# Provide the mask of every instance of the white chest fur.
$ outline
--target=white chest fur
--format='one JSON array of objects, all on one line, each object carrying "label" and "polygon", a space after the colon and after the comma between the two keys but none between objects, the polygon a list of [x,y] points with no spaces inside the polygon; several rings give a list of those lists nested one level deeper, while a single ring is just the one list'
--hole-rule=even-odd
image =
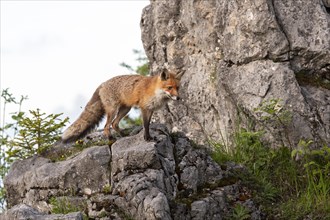
[{"label": "white chest fur", "polygon": [[151,110],[155,110],[159,109],[169,101],[169,98],[165,91],[158,89],[157,91],[156,89],[155,95],[148,101],[147,108]]}]

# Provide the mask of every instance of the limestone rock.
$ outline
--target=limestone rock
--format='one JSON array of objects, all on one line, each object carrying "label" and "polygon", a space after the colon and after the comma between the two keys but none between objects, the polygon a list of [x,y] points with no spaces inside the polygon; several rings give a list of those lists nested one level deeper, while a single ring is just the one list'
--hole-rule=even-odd
[{"label": "limestone rock", "polygon": [[71,213],[67,214],[55,214],[49,215],[41,213],[35,209],[32,208],[24,204],[20,204],[13,207],[9,210],[2,214],[0,214],[0,220],[25,220],[29,219],[38,220],[83,220],[83,216],[82,213],[78,212]]},{"label": "limestone rock", "polygon": [[93,192],[100,192],[105,185],[109,184],[109,175],[110,151],[108,146],[94,146],[96,147],[87,148],[78,155],[65,161],[56,162],[54,163],[47,159],[36,156],[25,160],[17,161],[12,165],[8,174],[5,179],[4,183],[7,192],[9,196],[7,202],[9,207],[22,203],[26,204],[43,212],[51,211],[48,202],[51,197],[65,196],[73,196],[83,194],[83,189],[88,188]]},{"label": "limestone rock", "polygon": [[[206,1],[202,0],[192,1],[164,0],[162,1],[153,1],[144,9],[141,20],[142,38],[143,44],[151,65],[151,70],[156,74],[159,69],[168,66],[173,69],[185,69],[186,71],[181,81],[180,94],[183,101],[169,104],[155,119],[168,125],[171,130],[183,132],[198,143],[204,143],[209,139],[228,144],[237,127],[246,127],[252,120],[255,129],[267,130],[267,138],[275,147],[284,145],[294,147],[302,139],[313,140],[316,146],[330,145],[330,90],[330,30],[329,1],[262,0],[246,1]],[[255,113],[254,108],[260,106],[262,102],[280,98],[285,109],[292,112],[292,121],[284,131],[275,125],[264,126],[260,117]]]},{"label": "limestone rock", "polygon": [[[14,163],[6,178],[5,185],[8,195],[8,202],[11,208],[6,216],[13,215],[20,216],[14,213],[26,213],[34,219],[44,218],[53,220],[53,216],[46,215],[51,211],[51,198],[55,198],[59,201],[65,201],[62,206],[82,207],[79,209],[91,219],[125,219],[129,218],[138,219],[222,219],[230,214],[234,204],[238,202],[243,204],[248,201],[252,204],[248,209],[255,215],[254,219],[260,219],[260,213],[250,197],[245,201],[239,201],[242,187],[237,179],[232,177],[232,168],[223,169],[209,157],[205,149],[194,148],[189,139],[182,134],[170,134],[165,125],[151,124],[151,134],[155,141],[145,143],[142,131],[137,134],[117,140],[112,146],[96,146],[88,148],[64,161],[54,162],[42,157],[35,157],[20,161]],[[72,215],[65,216],[57,216],[57,219],[68,219]]]}]

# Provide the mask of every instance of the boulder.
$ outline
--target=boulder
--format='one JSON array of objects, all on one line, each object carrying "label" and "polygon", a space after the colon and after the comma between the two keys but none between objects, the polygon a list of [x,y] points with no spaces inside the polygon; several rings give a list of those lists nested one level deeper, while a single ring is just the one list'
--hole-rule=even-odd
[{"label": "boulder", "polygon": [[0,220],[25,220],[29,219],[38,220],[83,220],[83,216],[82,213],[78,212],[71,213],[67,214],[56,214],[48,215],[40,212],[24,204],[20,204],[13,207],[9,210],[2,214],[0,214]]},{"label": "boulder", "polygon": [[54,162],[43,157],[35,156],[28,159],[17,161],[13,163],[4,181],[5,188],[8,194],[7,203],[9,207],[22,203],[26,204],[42,212],[49,212],[51,209],[49,202],[50,198],[62,196],[72,196],[83,195],[86,190],[92,193],[102,191],[104,186],[109,185],[110,175],[110,151],[109,146],[94,146],[84,150],[79,154],[72,157],[64,161]]}]

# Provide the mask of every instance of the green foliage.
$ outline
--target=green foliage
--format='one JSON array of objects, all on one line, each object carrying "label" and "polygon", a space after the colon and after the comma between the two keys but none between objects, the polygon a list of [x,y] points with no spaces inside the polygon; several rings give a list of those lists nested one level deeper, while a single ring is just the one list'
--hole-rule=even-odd
[{"label": "green foliage", "polygon": [[[264,132],[260,131],[256,132],[240,128],[233,136],[232,141],[233,145],[228,147],[220,143],[213,143],[214,150],[211,156],[216,161],[221,164],[227,161],[233,161],[237,163],[242,164],[247,168],[247,173],[241,173],[237,174],[244,184],[254,191],[254,198],[261,206],[268,215],[269,219],[302,219],[308,217],[314,219],[330,219],[330,208],[329,204],[330,192],[330,147],[324,146],[319,149],[311,149],[312,141],[300,140],[299,144],[294,149],[287,147],[281,147],[273,148],[262,141]],[[278,104],[279,100],[272,100],[258,109],[265,114],[263,119],[286,126],[290,122],[292,114]]]},{"label": "green foliage", "polygon": [[[6,118],[7,114],[6,113],[6,109],[8,104],[16,105],[18,107],[18,111],[14,113],[12,113],[12,117],[14,120],[20,118],[23,114],[21,111],[21,109],[23,101],[27,99],[27,96],[21,96],[20,100],[18,102],[16,99],[9,91],[9,89],[8,88],[1,91],[1,100],[0,98],[2,105],[2,116],[0,130],[0,142],[1,146],[6,146],[11,136],[16,136],[17,130],[17,123],[8,123]],[[1,158],[4,158],[5,153],[5,149],[1,147]],[[13,135],[10,135],[10,130],[12,134]]]},{"label": "green foliage", "polygon": [[103,190],[102,191],[106,194],[110,194],[112,190],[112,188],[111,184],[107,184],[103,186]]},{"label": "green foliage", "polygon": [[271,99],[269,100],[263,101],[259,107],[254,109],[254,110],[258,116],[259,115],[261,119],[264,123],[263,123],[266,128],[270,125],[275,128],[278,128],[280,135],[285,137],[289,144],[289,147],[293,148],[293,146],[289,137],[289,125],[291,124],[293,115],[291,111],[286,108],[283,104],[281,104],[282,100],[280,99]]},{"label": "green foliage", "polygon": [[[83,212],[87,209],[87,205],[85,202],[81,202],[78,204],[73,203],[69,198],[64,196],[65,197],[54,197],[50,198],[49,202],[51,206],[51,213],[54,214],[67,214],[73,212]],[[87,217],[86,219],[88,219]]]},{"label": "green foliage", "polygon": [[230,219],[237,220],[243,220],[250,219],[250,213],[249,209],[242,205],[238,203],[239,204],[236,204],[233,210],[232,218]]},{"label": "green foliage", "polygon": [[60,140],[61,129],[63,128],[68,121],[68,118],[61,120],[59,117],[63,114],[49,114],[43,113],[38,109],[36,110],[29,110],[30,116],[25,116],[24,112],[14,117],[13,118],[17,123],[19,129],[17,134],[15,138],[8,142],[7,158],[9,162],[11,162],[17,159],[21,159],[26,158],[35,154],[39,154],[53,145],[56,141]]},{"label": "green foliage", "polygon": [[268,122],[271,121],[276,124],[284,126],[289,124],[292,120],[292,115],[290,111],[284,108],[285,107],[281,104],[282,100],[280,99],[271,99],[262,102],[260,107],[254,109],[258,113],[263,113],[261,117],[262,119],[263,120]]},{"label": "green foliage", "polygon": [[9,169],[10,164],[7,161],[6,147],[12,139],[16,135],[18,127],[17,123],[7,123],[7,105],[13,105],[17,107],[18,111],[12,114],[12,118],[18,118],[22,116],[21,109],[23,101],[27,99],[27,96],[21,96],[19,100],[18,100],[10,93],[8,88],[1,90],[0,102],[1,104],[2,115],[1,113],[0,128],[0,171],[0,211],[5,208],[5,200],[6,194],[5,190],[3,186],[3,180]]},{"label": "green foliage", "polygon": [[330,216],[330,207],[323,201],[327,201],[330,195],[330,147],[324,146],[320,149],[310,149],[309,146],[313,141],[307,141],[301,140],[298,145],[298,149],[292,150],[292,158],[300,157],[300,162],[303,167],[306,180],[307,178],[306,192],[303,196],[306,202],[304,207],[307,209],[312,209],[315,204],[321,209],[328,210]]},{"label": "green foliage", "polygon": [[[218,144],[213,144],[214,150],[212,154],[212,158],[219,163],[222,163],[228,161],[233,161],[247,167],[249,173],[245,176],[240,176],[247,183],[254,188],[259,190],[259,196],[261,200],[266,201],[270,203],[274,201],[278,195],[278,191],[275,186],[275,182],[272,181],[272,175],[270,171],[277,173],[281,173],[280,169],[283,166],[275,167],[274,164],[281,160],[280,156],[275,152],[276,150],[265,147],[261,140],[263,132],[251,132],[244,129],[240,129],[234,134],[233,139],[234,146],[229,151],[225,151],[225,146]],[[290,153],[281,156],[291,159]],[[277,182],[277,179],[273,180]]]},{"label": "green foliage", "polygon": [[124,62],[123,61],[120,65],[125,68],[132,72],[137,73],[137,74],[145,76],[149,74],[149,63],[147,58],[143,51],[134,49],[133,52],[137,57],[136,60],[139,64],[138,66],[134,67]]},{"label": "green foliage", "polygon": [[330,190],[330,149],[327,145],[319,149],[310,149],[310,145],[312,141],[301,140],[298,145],[297,149],[293,150],[291,154],[293,159],[299,164],[298,177],[300,180],[297,186],[296,197],[290,198],[280,206],[284,216],[285,216],[289,219],[303,219],[306,215],[310,216],[314,219],[330,219],[330,208],[329,204]]},{"label": "green foliage", "polygon": [[[262,133],[258,132],[249,132],[243,129],[235,133],[235,140],[236,148],[231,148],[230,152],[224,151],[225,147],[220,144],[214,144],[214,150],[211,156],[219,163],[223,163],[226,161],[233,161],[245,165],[249,172],[245,174],[238,174],[244,184],[248,185],[251,189],[255,190],[255,200],[264,206],[264,208],[270,216],[276,215],[278,219],[298,219],[308,215],[323,218],[330,217],[330,208],[328,205],[328,199],[330,195],[330,148],[325,146],[320,149],[309,149],[310,141],[300,141],[298,148],[291,151],[288,147],[283,147],[275,149],[270,148],[262,143],[260,139]],[[274,203],[279,204],[274,207]],[[295,159],[300,156],[299,160]]]},{"label": "green foliage", "polygon": [[[53,144],[60,139],[60,132],[67,122],[68,118],[62,120],[59,118],[62,114],[53,114],[47,115],[46,113],[42,113],[39,109],[29,111],[29,116],[22,111],[22,102],[28,98],[26,96],[22,96],[18,101],[9,91],[9,89],[5,89],[1,91],[2,114],[0,132],[0,141],[1,145],[0,154],[0,173],[1,177],[0,182],[0,210],[5,207],[5,191],[3,185],[3,180],[9,169],[11,163],[18,159],[23,159],[42,152],[48,148]],[[8,123],[6,108],[7,110],[7,105],[12,105],[19,110],[11,114],[11,121]]]},{"label": "green foliage", "polygon": [[140,117],[135,118],[129,117],[127,114],[120,123],[120,127],[125,128],[129,128],[134,126],[138,126],[142,125],[142,118]]}]

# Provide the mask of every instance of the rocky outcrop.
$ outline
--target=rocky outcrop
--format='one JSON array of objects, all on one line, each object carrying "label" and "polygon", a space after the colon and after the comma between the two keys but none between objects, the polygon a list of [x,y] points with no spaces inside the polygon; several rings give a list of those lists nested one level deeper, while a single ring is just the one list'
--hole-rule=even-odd
[{"label": "rocky outcrop", "polygon": [[67,214],[56,214],[50,215],[42,213],[35,209],[31,208],[31,207],[24,204],[20,204],[13,207],[9,210],[3,215],[0,215],[0,219],[3,220],[29,220],[27,219],[36,220],[81,220],[83,219],[83,215],[79,212],[75,212]]},{"label": "rocky outcrop", "polygon": [[[11,209],[0,217],[4,219],[82,219],[84,215],[91,219],[200,219],[223,219],[231,215],[236,204],[240,204],[248,208],[251,219],[260,219],[260,213],[250,197],[242,196],[247,190],[240,185],[240,181],[231,174],[233,170],[240,171],[240,167],[233,165],[219,165],[212,160],[205,150],[193,147],[189,139],[180,134],[170,134],[165,126],[152,124],[151,136],[155,137],[155,142],[145,142],[143,138],[143,132],[116,141],[111,147],[107,145],[89,147],[62,161],[54,161],[38,156],[24,160],[14,162],[5,180],[5,186],[8,193],[8,204]],[[54,208],[61,209],[60,205],[68,207],[79,207],[80,212],[63,215],[48,215]],[[69,151],[73,146],[63,146]],[[53,200],[65,202],[54,204]],[[93,133],[94,139],[98,136]]]},{"label": "rocky outcrop", "polygon": [[15,162],[12,166],[5,180],[5,184],[6,190],[9,196],[7,200],[8,205],[11,206],[22,203],[35,208],[42,212],[46,212],[50,211],[50,207],[48,201],[51,197],[67,196],[72,195],[82,195],[85,191],[96,192],[102,191],[103,187],[110,184],[109,179],[110,172],[109,168],[110,164],[110,151],[108,146],[95,146],[87,149],[71,159],[54,163],[50,160],[45,158],[36,156],[25,160]]},{"label": "rocky outcrop", "polygon": [[[181,82],[180,94],[183,98],[182,102],[171,105],[158,116],[158,120],[167,123],[172,130],[182,131],[197,142],[204,143],[208,140],[213,140],[228,144],[231,136],[238,127],[246,127],[248,123],[254,129],[268,131],[267,138],[274,146],[283,145],[294,147],[302,139],[313,140],[316,146],[330,144],[330,13],[328,1],[263,0],[245,1],[232,1],[200,0],[192,1],[165,0],[161,1],[151,1],[150,5],[144,9],[141,22],[143,44],[153,72],[166,66],[175,69],[186,69]],[[284,128],[275,123],[265,123],[255,110],[263,101],[280,99],[284,109],[292,113],[292,119]]]}]

